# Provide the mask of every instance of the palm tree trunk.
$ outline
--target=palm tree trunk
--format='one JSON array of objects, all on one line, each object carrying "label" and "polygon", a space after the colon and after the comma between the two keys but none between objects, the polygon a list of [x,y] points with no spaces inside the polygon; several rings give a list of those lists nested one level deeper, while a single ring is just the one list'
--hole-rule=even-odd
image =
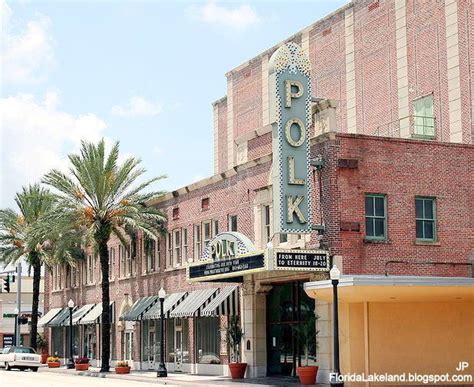
[{"label": "palm tree trunk", "polygon": [[41,272],[41,263],[36,253],[32,252],[30,254],[30,262],[33,267],[33,287],[32,310],[31,322],[30,337],[30,346],[36,350],[37,350],[38,315],[39,301],[40,290]]},{"label": "palm tree trunk", "polygon": [[103,229],[98,231],[96,235],[96,241],[98,245],[102,276],[102,305],[103,309],[102,313],[101,334],[101,357],[102,363],[100,372],[109,372],[110,368],[110,333],[111,329],[110,314],[109,274],[109,259],[107,243],[110,237],[110,231],[107,232],[108,227],[106,225]]}]

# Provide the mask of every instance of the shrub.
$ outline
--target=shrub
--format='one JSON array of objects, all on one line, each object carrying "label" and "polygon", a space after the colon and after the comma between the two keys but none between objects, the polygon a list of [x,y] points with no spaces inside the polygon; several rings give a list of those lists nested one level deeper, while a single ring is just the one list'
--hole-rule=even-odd
[{"label": "shrub", "polygon": [[116,363],[116,367],[128,367],[128,362],[126,361],[119,361]]},{"label": "shrub", "polygon": [[47,358],[47,362],[49,363],[50,362],[59,362],[59,358],[54,356],[51,356]]},{"label": "shrub", "polygon": [[75,364],[89,364],[89,358],[85,357],[80,357],[75,360]]}]

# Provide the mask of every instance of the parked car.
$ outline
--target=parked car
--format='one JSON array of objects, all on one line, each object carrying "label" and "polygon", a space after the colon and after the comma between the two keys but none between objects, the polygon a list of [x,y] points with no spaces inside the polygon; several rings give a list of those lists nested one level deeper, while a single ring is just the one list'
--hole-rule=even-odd
[{"label": "parked car", "polygon": [[11,368],[16,368],[21,370],[30,369],[34,372],[36,372],[41,364],[41,356],[35,352],[34,348],[19,346],[12,346],[14,347],[4,348],[0,354],[0,366],[3,366],[7,371],[13,369]]}]

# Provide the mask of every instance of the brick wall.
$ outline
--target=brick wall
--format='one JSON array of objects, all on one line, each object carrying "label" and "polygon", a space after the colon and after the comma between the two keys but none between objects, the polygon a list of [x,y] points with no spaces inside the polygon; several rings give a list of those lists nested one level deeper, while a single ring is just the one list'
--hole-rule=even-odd
[{"label": "brick wall", "polygon": [[[339,103],[337,113],[337,132],[347,132],[348,106],[348,82],[355,78],[355,99],[349,103],[356,108],[356,133],[373,135],[381,125],[381,130],[389,124],[398,130],[399,120],[408,115],[413,115],[413,100],[422,96],[433,94],[434,112],[439,141],[454,141],[450,135],[452,118],[448,113],[460,104],[462,127],[462,143],[474,143],[474,117],[474,44],[474,8],[469,0],[457,1],[458,29],[457,41],[459,54],[459,79],[455,78],[454,83],[459,82],[459,90],[448,85],[448,68],[451,64],[447,51],[448,46],[446,21],[447,3],[443,1],[407,1],[402,13],[407,23],[397,30],[396,0],[357,0],[287,39],[301,44],[303,34],[308,34],[309,48],[308,52],[312,65],[312,87],[314,96],[333,99]],[[233,83],[233,94],[234,138],[262,127],[262,88],[268,86],[262,84],[262,57],[270,56],[276,50],[275,46],[228,73],[228,77]],[[347,61],[347,55],[354,50],[354,75],[350,74],[351,70]],[[406,43],[406,68],[399,57],[404,55],[398,52]],[[459,91],[461,101],[450,102],[449,95]],[[404,98],[409,99],[406,107],[398,102]],[[346,28],[348,21],[353,21],[353,28]],[[254,152],[251,157],[262,155]],[[353,48],[347,44],[353,40]],[[407,78],[400,82],[401,75]]]}]

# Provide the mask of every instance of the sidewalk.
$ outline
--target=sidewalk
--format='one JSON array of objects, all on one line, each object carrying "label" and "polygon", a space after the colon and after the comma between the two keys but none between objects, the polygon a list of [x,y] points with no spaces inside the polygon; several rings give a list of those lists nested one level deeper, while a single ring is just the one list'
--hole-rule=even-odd
[{"label": "sidewalk", "polygon": [[244,386],[300,386],[299,382],[297,378],[287,377],[270,377],[252,378],[237,380],[233,380],[229,377],[223,376],[199,375],[195,375],[183,373],[169,373],[166,378],[158,378],[155,371],[133,371],[129,374],[123,375],[116,375],[112,368],[110,373],[100,373],[98,368],[90,367],[88,371],[82,371],[70,370],[62,367],[53,369],[47,368],[41,368],[41,372],[45,372],[58,373],[86,377],[104,377],[110,379],[116,379],[127,380],[135,382],[152,382],[158,384],[165,385],[188,386],[192,385],[197,386],[223,385]]}]

